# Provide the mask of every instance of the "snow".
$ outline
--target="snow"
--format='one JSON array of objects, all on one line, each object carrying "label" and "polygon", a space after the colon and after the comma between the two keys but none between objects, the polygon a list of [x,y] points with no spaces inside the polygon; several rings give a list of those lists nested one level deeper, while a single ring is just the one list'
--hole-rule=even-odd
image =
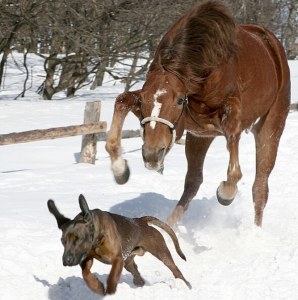
[{"label": "snow", "polygon": [[[110,161],[103,142],[98,143],[97,159],[95,165],[79,164],[78,160],[81,144],[81,136],[61,139],[35,142],[0,147],[0,190],[1,194],[0,227],[0,278],[1,300],[30,300],[101,299],[89,290],[81,276],[80,267],[63,267],[62,262],[63,247],[60,241],[61,234],[52,215],[48,211],[46,203],[49,198],[54,199],[59,209],[68,217],[72,218],[79,212],[78,197],[80,193],[85,195],[90,208],[98,208],[130,217],[152,215],[164,220],[175,206],[182,193],[186,168],[184,146],[176,144],[166,158],[164,176],[144,168],[141,154],[142,138],[123,139],[123,157],[128,160],[132,176],[126,185],[120,186],[115,183],[110,168]],[[176,254],[170,238],[164,235],[176,263],[193,288],[189,290],[181,280],[175,279],[171,273],[160,261],[148,254],[135,259],[146,282],[144,287],[136,288],[133,284],[131,274],[123,270],[116,294],[107,298],[112,299],[146,299],[259,300],[297,300],[298,288],[298,202],[296,198],[298,171],[297,139],[298,125],[298,112],[290,112],[282,139],[275,167],[270,178],[270,193],[262,228],[256,228],[253,223],[254,215],[251,192],[255,169],[255,154],[253,134],[243,134],[240,146],[240,160],[243,176],[238,186],[239,192],[232,205],[225,207],[218,203],[215,195],[218,184],[225,179],[228,160],[224,137],[217,138],[211,147],[206,159],[204,171],[204,181],[198,194],[192,202],[180,225],[174,228],[187,259],[186,263]],[[26,97],[13,100],[22,85],[23,68],[16,69],[10,60],[4,88],[0,93],[0,132],[5,133],[35,129],[82,124],[85,101],[102,100],[101,120],[111,122],[114,97],[122,91],[123,85],[107,80],[104,86],[92,92],[86,88],[70,101],[61,92],[53,101],[42,101],[34,91],[42,81],[40,62],[31,56],[31,62],[34,72],[32,89],[26,93]],[[298,61],[290,61],[292,84],[292,102],[298,102]],[[92,271],[105,283],[110,266],[95,262]],[[137,119],[129,115],[124,126],[127,130],[140,128]]]}]

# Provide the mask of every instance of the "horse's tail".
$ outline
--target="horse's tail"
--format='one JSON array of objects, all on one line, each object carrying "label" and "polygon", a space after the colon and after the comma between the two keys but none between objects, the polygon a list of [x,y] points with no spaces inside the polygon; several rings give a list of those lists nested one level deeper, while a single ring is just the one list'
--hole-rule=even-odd
[{"label": "horse's tail", "polygon": [[186,258],[181,249],[179,244],[178,239],[175,233],[171,227],[167,224],[160,220],[154,217],[150,216],[146,216],[141,218],[148,223],[157,226],[167,232],[168,234],[171,238],[174,244],[176,251],[180,257],[186,261]]}]

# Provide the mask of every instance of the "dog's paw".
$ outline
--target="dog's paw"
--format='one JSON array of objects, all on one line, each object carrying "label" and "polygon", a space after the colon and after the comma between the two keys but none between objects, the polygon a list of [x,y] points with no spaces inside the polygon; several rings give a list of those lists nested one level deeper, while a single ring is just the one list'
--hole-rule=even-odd
[{"label": "dog's paw", "polygon": [[172,290],[173,289],[182,290],[186,288],[187,287],[189,288],[187,289],[192,289],[192,288],[191,284],[188,281],[178,278],[171,280],[167,282],[166,282]]},{"label": "dog's paw", "polygon": [[180,233],[183,234],[187,234],[188,232],[187,228],[183,225],[178,225],[177,227]]},{"label": "dog's paw", "polygon": [[139,278],[135,278],[133,281],[133,282],[135,285],[135,286],[139,287],[143,287],[145,283],[145,282],[141,277]]}]

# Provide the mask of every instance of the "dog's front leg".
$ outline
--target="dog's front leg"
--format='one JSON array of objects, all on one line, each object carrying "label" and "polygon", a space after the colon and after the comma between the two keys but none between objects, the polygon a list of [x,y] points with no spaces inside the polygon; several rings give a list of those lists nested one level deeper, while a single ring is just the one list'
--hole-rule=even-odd
[{"label": "dog's front leg", "polygon": [[88,286],[92,291],[101,295],[104,295],[104,286],[102,282],[100,282],[96,276],[90,272],[90,270],[93,264],[93,258],[88,258],[84,260],[80,265],[82,269],[82,275],[84,279]]},{"label": "dog's front leg", "polygon": [[117,285],[122,271],[124,266],[124,262],[122,257],[120,256],[119,256],[112,260],[112,267],[110,273],[108,277],[107,283],[107,287],[106,294],[114,294],[116,291]]}]

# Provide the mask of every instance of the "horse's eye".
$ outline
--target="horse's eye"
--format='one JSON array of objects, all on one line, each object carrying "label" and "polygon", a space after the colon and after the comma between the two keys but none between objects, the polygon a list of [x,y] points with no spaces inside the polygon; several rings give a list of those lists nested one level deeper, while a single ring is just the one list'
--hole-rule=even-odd
[{"label": "horse's eye", "polygon": [[177,101],[177,105],[182,105],[184,102],[184,98],[178,98]]}]

